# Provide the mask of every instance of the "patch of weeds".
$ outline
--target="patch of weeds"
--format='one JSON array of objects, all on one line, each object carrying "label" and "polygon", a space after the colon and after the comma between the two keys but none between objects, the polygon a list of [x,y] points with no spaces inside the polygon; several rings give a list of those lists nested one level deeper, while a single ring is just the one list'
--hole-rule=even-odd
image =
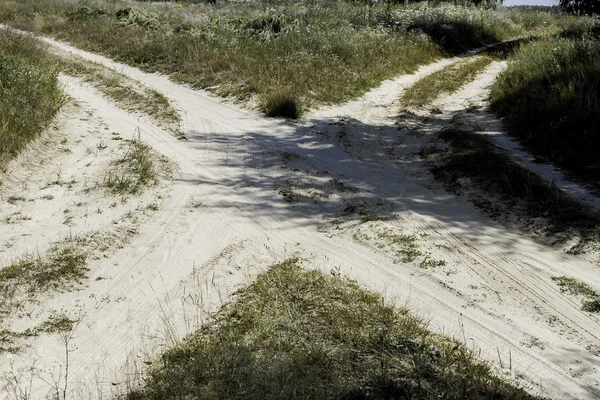
[{"label": "patch of weeds", "polygon": [[24,197],[20,196],[9,196],[7,200],[8,203],[13,205],[20,201],[24,201],[26,200]]},{"label": "patch of weeds", "polygon": [[41,197],[41,199],[46,200],[52,200],[55,198],[53,197],[55,196],[51,195],[47,194],[49,195],[45,195]]},{"label": "patch of weeds", "polygon": [[493,61],[490,57],[482,56],[477,56],[470,59],[459,61],[446,67],[441,70],[426,76],[407,89],[402,96],[401,102],[404,107],[413,107],[418,108],[430,103],[442,94],[446,93],[451,94],[466,84],[470,82]]},{"label": "patch of weeds", "polygon": [[284,117],[292,119],[298,119],[302,113],[302,108],[299,100],[295,96],[282,93],[278,91],[277,92],[264,95],[261,99],[261,108],[269,117]]},{"label": "patch of weeds", "polygon": [[329,179],[329,183],[333,185],[337,191],[342,192],[350,193],[354,193],[358,191],[358,189],[352,186],[345,184],[344,182],[337,178]]},{"label": "patch of weeds", "polygon": [[569,277],[563,276],[558,277],[552,277],[552,280],[557,283],[561,290],[561,292],[566,292],[572,295],[581,296],[584,298],[582,305],[582,310],[589,312],[600,312],[600,294],[591,287],[585,283]]},{"label": "patch of weeds", "polygon": [[33,330],[37,333],[41,332],[46,333],[55,333],[68,332],[72,330],[74,323],[78,322],[78,320],[70,318],[66,313],[62,312],[61,313],[53,312],[46,321],[45,321]]},{"label": "patch of weeds", "polygon": [[443,266],[447,265],[445,260],[438,260],[431,258],[430,254],[426,254],[423,260],[419,263],[419,267],[425,269],[434,268]]},{"label": "patch of weeds", "polygon": [[31,254],[10,265],[0,269],[0,315],[10,312],[11,306],[19,306],[24,301],[33,301],[40,293],[48,291],[56,291],[65,289],[85,278],[87,270],[86,263],[87,256],[80,247],[73,242],[69,242],[65,244],[56,244],[52,246],[45,256]]},{"label": "patch of weeds", "polygon": [[142,191],[146,187],[156,185],[159,180],[159,170],[156,164],[157,156],[153,154],[152,149],[138,138],[130,141],[125,153],[123,157],[115,161],[112,167],[108,172],[104,179],[103,185],[110,191],[115,194],[136,194]]},{"label": "patch of weeds", "polygon": [[194,398],[258,399],[424,399],[443,398],[515,400],[534,399],[523,390],[508,383],[494,373],[489,365],[479,360],[473,351],[454,339],[431,332],[424,321],[410,313],[408,309],[391,306],[377,293],[363,289],[355,282],[334,271],[330,273],[301,269],[298,259],[289,259],[258,275],[254,283],[237,292],[236,300],[227,304],[214,316],[214,322],[206,325],[163,354],[151,365],[139,388],[131,389],[125,398],[129,400],[152,400]]},{"label": "patch of weeds", "polygon": [[159,205],[155,202],[151,202],[153,203],[148,204],[146,208],[147,209],[151,211],[158,211],[159,207]]},{"label": "patch of weeds", "polygon": [[25,221],[31,220],[31,217],[23,214],[21,213],[23,212],[19,211],[17,212],[16,212],[6,216],[3,221],[6,224],[15,224],[20,222]]}]

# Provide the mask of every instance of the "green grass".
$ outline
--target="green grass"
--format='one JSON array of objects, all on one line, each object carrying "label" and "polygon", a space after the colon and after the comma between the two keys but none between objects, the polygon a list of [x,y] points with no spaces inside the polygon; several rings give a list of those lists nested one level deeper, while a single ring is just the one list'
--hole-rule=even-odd
[{"label": "green grass", "polygon": [[553,184],[546,181],[536,174],[512,161],[508,156],[497,151],[493,144],[485,137],[475,132],[473,128],[461,127],[455,124],[440,133],[440,137],[451,145],[451,151],[442,155],[439,163],[432,166],[432,173],[451,188],[456,187],[459,178],[468,177],[486,192],[500,196],[510,204],[516,199],[525,203],[527,217],[532,218],[542,217],[549,222],[545,228],[548,233],[568,238],[576,235],[583,239],[582,243],[599,240],[600,215],[585,205],[576,201]]},{"label": "green grass", "polygon": [[600,313],[600,294],[588,285],[575,279],[564,276],[559,277],[554,277],[551,279],[558,284],[562,292],[566,292],[572,295],[581,296],[583,297],[582,308],[583,311]]},{"label": "green grass", "polygon": [[165,163],[166,161],[158,157],[149,146],[144,143],[138,138],[130,141],[123,156],[114,162],[112,166],[108,171],[104,179],[103,184],[109,191],[115,194],[137,194],[144,190],[144,188],[158,184],[161,170],[158,164],[160,162]]},{"label": "green grass", "polygon": [[71,57],[67,58],[61,58],[57,61],[65,74],[80,77],[86,82],[90,83],[97,89],[126,109],[141,112],[149,115],[156,119],[157,121],[167,125],[178,125],[181,119],[176,110],[174,110],[167,98],[157,91],[143,87],[142,85],[113,70],[96,63],[89,62],[77,57]]},{"label": "green grass", "polygon": [[34,39],[17,35],[3,30],[0,34],[0,171],[4,170],[8,161],[13,158],[30,142],[40,135],[65,101],[57,78],[59,71],[50,59],[48,54],[40,43]]},{"label": "green grass", "polygon": [[401,99],[401,102],[404,107],[413,107],[418,108],[430,103],[441,95],[454,93],[463,86],[470,82],[492,62],[492,58],[485,56],[478,56],[459,61],[448,66],[421,79],[406,90]]},{"label": "green grass", "polygon": [[257,277],[256,282],[238,292],[235,301],[224,306],[211,323],[188,337],[178,346],[167,351],[151,366],[142,386],[128,393],[127,400],[147,399],[152,400],[193,398],[212,399],[373,399],[449,398],[454,399],[531,399],[527,393],[497,377],[486,363],[477,360],[475,354],[460,342],[431,332],[425,323],[405,309],[387,305],[381,295],[361,288],[355,282],[336,274],[302,270],[297,260],[291,259],[275,266]]},{"label": "green grass", "polygon": [[508,130],[525,144],[541,159],[547,159],[571,172],[580,178],[595,185],[600,185],[600,154],[596,150],[600,145],[600,139],[597,133],[600,114],[600,25],[594,26],[592,21],[585,24],[586,19],[580,19],[578,24],[572,24],[567,27],[561,38],[537,41],[523,46],[509,59],[508,69],[500,75],[492,89],[492,106],[494,111],[503,117]]},{"label": "green grass", "polygon": [[335,103],[360,95],[385,79],[409,72],[441,56],[539,30],[555,23],[541,14],[527,21],[520,13],[447,5],[437,7],[385,5],[365,6],[359,3],[327,1],[308,5],[303,2],[260,2],[184,5],[145,3],[122,3],[98,0],[86,2],[85,6],[66,0],[25,0],[1,2],[0,7],[0,21],[67,40],[78,46],[148,70],[167,73],[177,80],[224,95],[244,100],[256,94],[262,101],[261,108],[267,111],[275,108],[269,100],[283,93],[302,105],[298,112],[316,104]]}]

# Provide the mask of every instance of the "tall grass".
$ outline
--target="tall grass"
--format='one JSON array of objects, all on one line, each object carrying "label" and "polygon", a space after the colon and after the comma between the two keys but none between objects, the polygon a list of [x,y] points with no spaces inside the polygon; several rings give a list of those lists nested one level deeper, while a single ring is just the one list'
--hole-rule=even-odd
[{"label": "tall grass", "polygon": [[64,98],[57,78],[58,70],[49,60],[46,52],[35,39],[23,37],[3,30],[0,34],[0,171],[6,167],[6,162],[18,154],[24,146],[39,135],[48,124],[56,112],[63,105]]},{"label": "tall grass", "polygon": [[509,67],[499,78],[492,88],[492,105],[495,111],[504,117],[509,130],[531,147],[538,155],[547,158],[596,184],[600,184],[600,161],[598,127],[600,117],[600,28],[591,26],[587,29],[580,26],[565,32],[564,37],[530,43],[521,47],[509,61]]},{"label": "tall grass", "polygon": [[287,260],[257,277],[256,282],[238,293],[237,300],[223,308],[214,322],[188,337],[180,346],[166,351],[151,369],[141,388],[128,393],[127,400],[200,399],[345,399],[531,399],[528,394],[496,377],[485,363],[477,360],[473,352],[457,341],[430,332],[424,322],[407,311],[387,305],[379,294],[362,289],[355,282],[340,276],[302,270],[296,260]]},{"label": "tall grass", "polygon": [[226,3],[215,5],[202,4],[177,7],[173,4],[139,3],[117,3],[113,1],[87,1],[84,7],[71,0],[24,0],[20,2],[3,2],[0,6],[0,20],[68,40],[81,47],[106,54],[121,61],[154,71],[166,72],[178,80],[200,88],[208,88],[222,95],[244,98],[257,94],[263,109],[272,109],[274,105],[265,103],[283,94],[306,107],[319,103],[338,102],[361,94],[388,78],[415,70],[418,65],[429,62],[444,53],[452,53],[525,33],[525,29],[513,20],[510,13],[455,6],[425,7],[421,6],[403,7],[327,1],[309,5],[302,2],[270,2]]}]

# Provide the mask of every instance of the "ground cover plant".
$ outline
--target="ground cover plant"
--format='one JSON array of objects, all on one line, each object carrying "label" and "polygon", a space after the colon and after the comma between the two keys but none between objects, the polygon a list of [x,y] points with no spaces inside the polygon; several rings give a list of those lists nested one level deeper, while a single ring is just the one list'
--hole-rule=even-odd
[{"label": "ground cover plant", "polygon": [[423,321],[403,309],[388,305],[379,294],[360,288],[355,282],[337,274],[303,270],[297,259],[289,259],[259,275],[254,283],[237,293],[237,299],[223,308],[215,317],[215,321],[188,337],[178,346],[168,351],[151,367],[142,387],[127,394],[126,399],[176,399],[191,398],[214,399],[286,399],[290,398],[343,399],[436,398],[465,399],[528,399],[532,397],[522,390],[496,377],[488,365],[476,359],[474,353],[461,342],[432,333]]},{"label": "ground cover plant", "polygon": [[450,94],[456,91],[465,84],[470,82],[492,62],[492,58],[485,56],[479,56],[459,61],[448,66],[423,78],[407,89],[402,96],[401,102],[404,107],[421,107],[431,102],[444,93]]},{"label": "ground cover plant", "polygon": [[570,294],[583,297],[582,306],[583,311],[600,313],[600,293],[596,292],[595,290],[585,283],[569,277],[563,276],[555,277],[551,279],[558,284],[562,291]]},{"label": "ground cover plant", "polygon": [[489,139],[476,132],[476,127],[458,123],[456,119],[453,125],[441,132],[439,137],[450,144],[451,151],[442,155],[438,162],[432,164],[431,170],[436,177],[447,184],[451,188],[456,187],[458,180],[467,176],[487,192],[497,194],[512,203],[516,199],[523,201],[526,207],[526,219],[543,217],[549,221],[545,228],[547,232],[559,237],[572,238],[574,234],[582,239],[581,243],[571,251],[576,251],[588,241],[598,240],[598,228],[600,224],[600,215],[589,207],[575,200],[551,183],[544,180],[540,176],[512,161],[509,156],[498,152]]},{"label": "ground cover plant", "polygon": [[47,52],[35,39],[20,36],[3,30],[0,34],[0,172],[6,167],[6,162],[15,156],[32,140],[41,134],[58,110],[64,104],[64,98],[58,80],[58,68],[51,61]]},{"label": "ground cover plant", "polygon": [[539,157],[548,159],[563,167],[596,186],[600,183],[600,156],[597,150],[600,140],[597,134],[598,122],[600,118],[600,37],[600,26],[591,20],[583,18],[567,26],[561,37],[528,43],[520,48],[509,60],[508,70],[502,73],[492,88],[492,107],[504,120],[509,131],[529,146]]},{"label": "ground cover plant", "polygon": [[519,35],[540,28],[547,29],[547,25],[527,20],[522,16],[506,10],[497,12],[472,7],[445,5],[437,7],[391,5],[365,5],[352,2],[325,2],[313,5],[290,2],[262,2],[185,5],[104,1],[89,1],[84,5],[68,0],[20,0],[0,3],[0,20],[24,28],[56,36],[86,49],[106,54],[121,61],[152,70],[171,74],[175,79],[228,96],[244,99],[257,95],[260,107],[270,115],[299,116],[302,110],[315,104],[338,102],[361,94],[380,83],[384,79],[412,71],[419,65],[429,62],[443,54],[452,54]]}]

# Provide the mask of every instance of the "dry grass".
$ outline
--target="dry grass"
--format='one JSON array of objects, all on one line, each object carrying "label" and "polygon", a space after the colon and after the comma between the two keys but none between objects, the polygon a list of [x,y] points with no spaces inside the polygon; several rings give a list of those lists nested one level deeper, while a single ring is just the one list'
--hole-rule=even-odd
[{"label": "dry grass", "polygon": [[531,399],[527,393],[495,376],[488,365],[476,359],[474,353],[455,340],[432,333],[423,321],[406,310],[387,305],[379,294],[362,289],[355,282],[337,275],[303,270],[294,258],[275,266],[258,277],[255,283],[238,292],[236,301],[225,306],[215,317],[214,322],[188,337],[181,345],[168,351],[151,368],[143,386],[125,396],[130,400],[145,399],[152,400],[193,398],[212,399],[389,399],[394,398]]}]

